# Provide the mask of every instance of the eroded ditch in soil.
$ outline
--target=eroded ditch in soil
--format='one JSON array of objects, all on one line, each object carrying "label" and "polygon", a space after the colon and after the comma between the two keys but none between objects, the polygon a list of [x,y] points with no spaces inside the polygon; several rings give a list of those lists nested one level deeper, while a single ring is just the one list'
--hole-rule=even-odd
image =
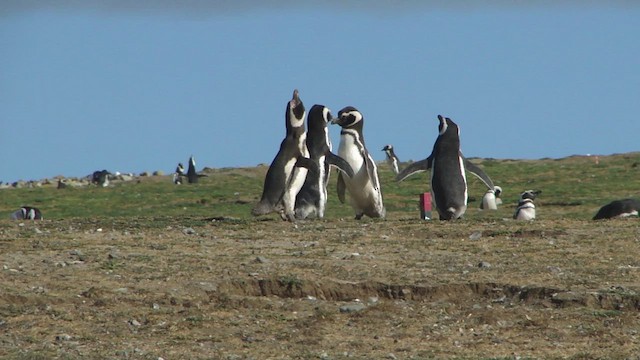
[{"label": "eroded ditch in soil", "polygon": [[351,282],[328,279],[317,281],[302,280],[294,278],[283,277],[279,278],[255,279],[235,279],[218,283],[216,289],[207,292],[211,299],[221,295],[254,296],[276,296],[284,298],[300,298],[311,297],[328,301],[352,301],[356,299],[365,299],[372,296],[387,299],[434,302],[439,301],[463,302],[467,300],[483,299],[497,303],[506,303],[536,305],[547,307],[561,307],[579,306],[596,309],[636,311],[640,309],[640,295],[633,291],[622,288],[617,288],[606,291],[577,292],[545,287],[520,286],[489,283],[449,284],[432,286],[387,284],[378,282]]}]

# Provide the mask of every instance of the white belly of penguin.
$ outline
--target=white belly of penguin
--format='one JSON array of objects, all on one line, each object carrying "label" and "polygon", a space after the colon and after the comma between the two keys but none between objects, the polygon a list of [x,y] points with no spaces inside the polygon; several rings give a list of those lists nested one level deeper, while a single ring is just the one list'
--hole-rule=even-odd
[{"label": "white belly of penguin", "polygon": [[[290,208],[292,211],[294,204],[296,195],[298,194],[304,183],[308,169],[301,167],[295,167],[297,160],[296,158],[291,158],[285,165],[285,173],[287,177],[285,185],[285,193],[283,199],[286,207]],[[298,147],[303,156],[309,158],[309,153],[305,144],[306,134],[303,134],[299,139]]]},{"label": "white belly of penguin", "polygon": [[338,154],[351,165],[354,172],[353,178],[349,178],[348,176],[343,176],[343,178],[352,198],[361,199],[367,199],[374,190],[372,182],[367,173],[363,156],[359,146],[352,135],[348,134],[346,135],[342,135]]},{"label": "white belly of penguin", "polygon": [[327,201],[327,177],[325,177],[325,169],[326,165],[325,160],[325,156],[321,156],[318,160],[319,169],[318,183],[319,195],[318,210],[317,208],[318,214],[318,218],[323,218],[326,205]]}]

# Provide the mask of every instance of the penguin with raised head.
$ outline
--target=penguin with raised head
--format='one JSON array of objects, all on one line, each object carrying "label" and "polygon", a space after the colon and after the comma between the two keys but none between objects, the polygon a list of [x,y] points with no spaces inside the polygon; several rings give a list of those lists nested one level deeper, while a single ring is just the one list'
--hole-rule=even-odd
[{"label": "penguin with raised head", "polygon": [[484,195],[480,204],[480,209],[485,210],[497,210],[497,206],[502,204],[502,200],[501,200],[500,196],[502,192],[502,188],[499,186],[494,186],[494,189],[488,189]]},{"label": "penguin with raised head", "polygon": [[196,171],[195,158],[194,160],[193,154],[189,159],[187,174],[188,183],[197,183],[199,178],[199,176]]},{"label": "penguin with raised head", "polygon": [[389,144],[385,146],[381,151],[385,151],[386,156],[386,160],[394,174],[399,174],[399,160],[394,151],[394,150],[393,146]]},{"label": "penguin with raised head", "polygon": [[353,177],[353,170],[349,164],[341,157],[331,152],[332,146],[329,135],[327,124],[333,120],[330,109],[322,105],[314,105],[310,110],[307,119],[307,128],[306,145],[309,152],[309,157],[314,163],[318,170],[317,172],[309,171],[302,187],[296,198],[295,207],[295,215],[296,219],[303,219],[311,217],[323,218],[325,211],[327,200],[327,184],[329,180],[330,171],[330,166],[335,166],[349,177]]},{"label": "penguin with raised head", "polygon": [[261,199],[251,212],[255,216],[263,215],[276,211],[281,211],[281,215],[284,220],[295,221],[295,198],[303,185],[309,168],[313,169],[313,163],[308,157],[308,152],[306,144],[306,135],[304,122],[306,113],[305,107],[299,96],[298,90],[295,89],[291,100],[287,103],[285,115],[286,135],[281,143],[279,151],[273,160],[266,174]]},{"label": "penguin with raised head", "polygon": [[24,206],[11,214],[11,220],[43,220],[43,216],[41,211],[34,207],[28,206]]},{"label": "penguin with raised head", "polygon": [[343,176],[342,172],[338,173],[337,184],[337,191],[340,202],[345,203],[345,189],[349,192],[351,205],[355,212],[355,219],[361,219],[363,215],[375,218],[385,218],[385,212],[376,163],[366,148],[363,134],[364,116],[355,107],[349,106],[340,110],[337,118],[332,119],[332,124],[337,124],[342,127],[341,131],[338,155],[349,163],[355,174],[350,178]]},{"label": "penguin with raised head", "polygon": [[417,172],[431,170],[431,188],[432,196],[439,214],[440,220],[452,220],[460,218],[465,213],[467,206],[468,192],[466,176],[466,170],[475,175],[490,189],[494,189],[494,184],[487,174],[480,168],[466,159],[460,149],[459,126],[449,118],[438,115],[439,125],[439,134],[436,140],[431,154],[425,159],[410,164],[397,175],[396,180],[400,181]]},{"label": "penguin with raised head", "polygon": [[537,190],[528,190],[521,193],[517,208],[514,213],[513,218],[517,220],[534,220],[536,216],[536,209],[534,203],[535,198],[543,191]]},{"label": "penguin with raised head", "polygon": [[593,218],[594,220],[630,217],[631,216],[639,216],[640,210],[640,201],[636,199],[628,198],[627,199],[617,200],[613,201],[606,205],[602,206]]}]

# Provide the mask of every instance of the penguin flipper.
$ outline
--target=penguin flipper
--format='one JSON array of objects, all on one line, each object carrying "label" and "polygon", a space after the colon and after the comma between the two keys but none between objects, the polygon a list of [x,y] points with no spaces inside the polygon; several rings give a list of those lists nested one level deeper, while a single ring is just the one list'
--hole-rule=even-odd
[{"label": "penguin flipper", "polygon": [[341,203],[345,204],[345,195],[346,185],[343,178],[343,174],[342,172],[338,172],[337,181],[337,191],[338,197]]},{"label": "penguin flipper", "polygon": [[378,190],[380,187],[378,181],[378,177],[376,171],[376,167],[374,161],[368,152],[365,151],[363,155],[365,160],[364,165],[365,163],[365,171],[366,169],[368,175],[372,182],[374,189]]},{"label": "penguin flipper", "polygon": [[495,186],[489,176],[479,167],[468,160],[464,156],[460,155],[463,158],[465,169],[470,172],[481,180],[490,190],[494,190]]},{"label": "penguin flipper", "polygon": [[317,164],[311,159],[303,156],[299,156],[296,161],[295,166],[296,167],[302,167],[307,169],[315,174],[319,174],[319,168]]},{"label": "penguin flipper", "polygon": [[326,157],[327,162],[331,165],[332,165],[336,167],[343,172],[352,179],[354,172],[350,164],[345,160],[341,157],[330,152],[327,152]]},{"label": "penguin flipper", "polygon": [[418,161],[412,163],[402,170],[396,177],[396,182],[400,182],[417,172],[427,171],[431,169],[432,165],[432,156],[429,156],[428,158]]}]

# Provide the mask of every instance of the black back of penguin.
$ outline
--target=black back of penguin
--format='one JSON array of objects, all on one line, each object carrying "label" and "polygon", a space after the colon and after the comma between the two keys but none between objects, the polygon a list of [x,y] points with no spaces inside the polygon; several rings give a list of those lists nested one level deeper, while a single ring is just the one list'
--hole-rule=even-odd
[{"label": "black back of penguin", "polygon": [[285,169],[287,163],[301,155],[298,145],[299,140],[305,134],[304,119],[306,112],[304,105],[299,96],[297,88],[293,93],[292,99],[287,104],[285,112],[285,126],[286,132],[285,137],[282,141],[278,152],[272,161],[266,174],[261,199],[252,211],[252,215],[263,215],[276,210],[275,208],[282,198],[290,174]]},{"label": "black back of penguin", "polygon": [[432,175],[431,183],[436,205],[441,218],[448,220],[452,218],[454,214],[446,215],[452,213],[448,210],[452,208],[457,209],[466,205],[467,190],[466,179],[460,155],[460,148],[459,127],[450,119],[438,115],[439,123],[439,135],[435,142],[432,154]]},{"label": "black back of penguin", "polygon": [[326,197],[326,182],[329,177],[329,167],[324,158],[331,150],[331,145],[328,132],[327,124],[333,119],[330,111],[326,106],[315,104],[309,111],[307,119],[307,131],[306,142],[310,159],[317,162],[319,168],[319,172],[309,172],[301,189],[296,198],[295,206],[296,218],[303,219],[314,213],[319,217],[324,215],[319,213],[323,194]]}]

